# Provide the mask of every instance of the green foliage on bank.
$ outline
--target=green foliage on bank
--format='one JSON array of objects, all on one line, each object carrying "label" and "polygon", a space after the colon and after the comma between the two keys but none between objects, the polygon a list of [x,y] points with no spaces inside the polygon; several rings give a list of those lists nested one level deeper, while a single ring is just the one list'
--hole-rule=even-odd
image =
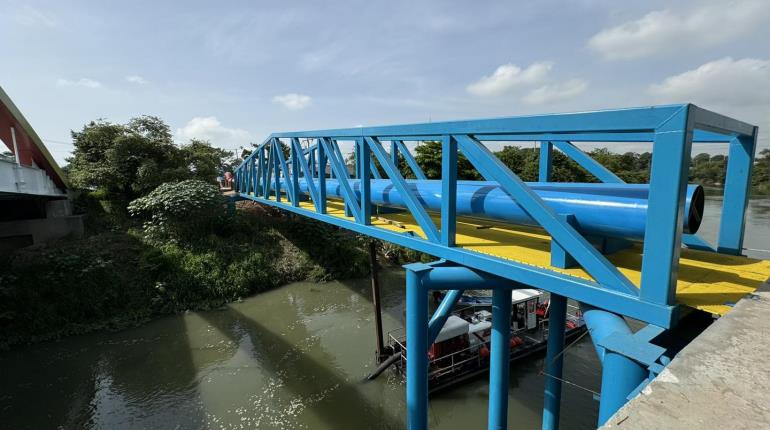
[{"label": "green foliage on bank", "polygon": [[321,281],[365,276],[368,271],[367,255],[359,237],[324,224],[263,209],[254,204],[244,202],[239,210],[227,217],[226,222],[214,224],[182,240],[171,241],[149,240],[142,228],[119,232],[102,232],[80,240],[63,241],[44,248],[23,248],[0,262],[0,347],[33,342],[101,329],[118,329],[136,325],[158,316],[190,310],[211,309],[258,292],[299,280]]},{"label": "green foliage on bank", "polygon": [[151,116],[141,116],[132,119],[126,124],[116,124],[101,120],[93,121],[87,124],[79,131],[72,131],[73,144],[75,148],[66,168],[71,182],[75,188],[102,192],[107,198],[127,202],[148,193],[163,183],[191,179],[197,179],[213,183],[223,166],[229,166],[233,161],[233,156],[230,152],[211,146],[208,142],[193,140],[186,144],[179,146],[174,143],[170,127],[159,118]]}]

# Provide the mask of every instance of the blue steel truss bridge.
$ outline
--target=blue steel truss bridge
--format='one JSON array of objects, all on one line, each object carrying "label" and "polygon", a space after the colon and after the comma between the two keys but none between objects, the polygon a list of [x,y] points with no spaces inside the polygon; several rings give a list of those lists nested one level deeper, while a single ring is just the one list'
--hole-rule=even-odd
[{"label": "blue steel truss bridge", "polygon": [[[666,343],[667,334],[676,330],[681,320],[696,311],[720,315],[770,277],[770,263],[741,256],[746,212],[758,130],[755,126],[688,104],[587,112],[461,121],[277,133],[273,133],[234,171],[237,196],[436,256],[436,263],[407,265],[407,422],[410,429],[427,429],[428,379],[427,350],[452,309],[443,305],[435,315],[428,315],[428,290],[451,290],[445,301],[456,302],[465,289],[493,289],[493,301],[488,428],[507,428],[508,364],[512,289],[536,288],[550,292],[551,305],[543,418],[543,429],[558,429],[564,342],[563,330],[568,298],[579,303],[604,370],[598,420],[600,425],[666,367],[677,350]],[[708,243],[696,234],[703,212],[703,189],[687,182],[692,142],[730,144],[721,221],[716,243]],[[629,142],[650,142],[653,149],[649,184],[627,184],[574,144],[582,142],[603,143],[619,152]],[[539,182],[525,183],[488,149],[492,143],[539,141]],[[598,179],[596,184],[558,183],[551,181],[553,150],[561,151]],[[428,179],[406,147],[409,142],[441,141],[442,177]],[[483,182],[457,180],[457,159],[461,152],[484,178]],[[354,153],[352,170],[347,164],[339,144],[352,145]],[[622,317],[630,317],[648,325],[634,334]],[[415,179],[406,179],[398,167],[403,158]]]}]

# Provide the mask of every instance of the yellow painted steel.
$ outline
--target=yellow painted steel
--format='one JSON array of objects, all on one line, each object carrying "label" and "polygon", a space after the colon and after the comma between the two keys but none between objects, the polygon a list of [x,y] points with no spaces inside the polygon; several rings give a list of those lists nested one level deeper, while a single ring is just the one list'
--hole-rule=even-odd
[{"label": "yellow painted steel", "polygon": [[[676,299],[681,304],[718,315],[723,315],[729,311],[732,305],[746,295],[754,291],[770,277],[770,261],[759,260],[743,257],[687,249],[683,249],[680,257]],[[541,230],[473,218],[461,217],[457,221],[456,243],[458,247],[497,257],[551,270],[585,279],[592,279],[582,268],[560,269],[550,265],[550,237]],[[638,244],[606,257],[638,288],[641,282],[642,247]],[[425,239],[424,234],[411,215],[406,212],[373,214],[372,226],[398,232],[410,232]],[[327,203],[327,214],[341,218],[354,219],[345,216],[343,202],[330,199]],[[314,210],[313,204],[309,201],[299,203],[302,208]],[[438,214],[432,214],[434,222],[439,225]]]}]

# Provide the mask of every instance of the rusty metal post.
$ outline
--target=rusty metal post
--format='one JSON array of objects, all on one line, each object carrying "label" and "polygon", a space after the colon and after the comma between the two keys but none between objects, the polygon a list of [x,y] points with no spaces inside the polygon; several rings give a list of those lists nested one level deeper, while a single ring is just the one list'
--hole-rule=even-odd
[{"label": "rusty metal post", "polygon": [[382,325],[381,305],[380,300],[380,288],[378,274],[378,270],[376,250],[376,246],[375,241],[370,241],[369,246],[371,277],[372,301],[374,308],[376,344],[376,354],[378,363],[383,359],[384,347]]}]

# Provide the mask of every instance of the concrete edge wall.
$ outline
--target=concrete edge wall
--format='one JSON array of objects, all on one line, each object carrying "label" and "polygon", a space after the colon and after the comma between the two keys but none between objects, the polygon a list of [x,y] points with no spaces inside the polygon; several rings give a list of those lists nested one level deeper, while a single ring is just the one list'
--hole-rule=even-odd
[{"label": "concrete edge wall", "polygon": [[759,290],[739,301],[731,311],[710,326],[678,354],[664,371],[636,397],[630,401],[613,416],[602,429],[654,430],[663,429],[751,429],[770,428],[770,285],[767,281]]}]

